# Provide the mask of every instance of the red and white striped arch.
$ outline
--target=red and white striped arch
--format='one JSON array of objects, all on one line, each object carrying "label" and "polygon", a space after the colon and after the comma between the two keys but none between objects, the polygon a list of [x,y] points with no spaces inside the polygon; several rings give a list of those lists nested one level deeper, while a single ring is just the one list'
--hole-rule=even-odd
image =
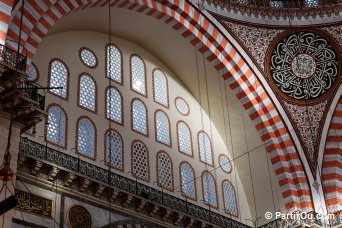
[{"label": "red and white striped arch", "polygon": [[[283,121],[273,102],[259,80],[241,56],[228,40],[213,24],[188,2],[183,0],[79,0],[48,0],[42,1],[26,0],[25,14],[23,22],[23,29],[22,40],[28,51],[27,55],[30,61],[50,28],[61,18],[73,12],[86,8],[108,6],[109,1],[112,7],[124,8],[151,16],[170,26],[197,47],[207,58],[210,62],[215,63],[215,67],[220,73],[222,77],[228,81],[229,85],[249,114],[266,146],[282,191],[286,209],[290,211],[300,210],[304,211],[313,210],[309,184],[302,164],[293,142]],[[11,39],[18,39],[18,31],[20,12],[18,12],[10,24],[7,37]]]},{"label": "red and white striped arch", "polygon": [[342,97],[340,97],[333,115],[330,125],[326,141],[323,161],[322,172],[322,179],[325,198],[326,205],[329,213],[337,212],[342,210],[342,151]]}]

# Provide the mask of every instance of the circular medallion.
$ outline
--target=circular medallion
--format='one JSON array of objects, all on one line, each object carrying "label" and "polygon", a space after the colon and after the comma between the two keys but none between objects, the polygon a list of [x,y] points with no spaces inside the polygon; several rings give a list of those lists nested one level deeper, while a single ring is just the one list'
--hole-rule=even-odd
[{"label": "circular medallion", "polygon": [[294,30],[279,35],[271,46],[268,51],[268,57],[265,62],[268,76],[272,85],[283,97],[296,102],[313,102],[322,99],[334,89],[339,84],[341,68],[339,58],[338,45],[327,35],[320,31],[313,30],[303,31]]},{"label": "circular medallion", "polygon": [[85,228],[91,228],[92,226],[92,221],[91,216],[88,210],[84,207],[80,205],[73,205],[69,210],[67,218],[70,226],[72,228],[76,228],[80,227]]}]

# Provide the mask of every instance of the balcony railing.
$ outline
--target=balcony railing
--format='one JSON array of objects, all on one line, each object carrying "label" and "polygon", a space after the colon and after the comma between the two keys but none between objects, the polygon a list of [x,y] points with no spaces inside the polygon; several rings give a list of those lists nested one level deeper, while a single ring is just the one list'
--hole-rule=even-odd
[{"label": "balcony railing", "polygon": [[38,90],[39,86],[33,83],[29,82],[27,82],[20,84],[18,87],[18,89],[23,96],[34,101],[38,103],[38,108],[43,111],[44,111],[45,105],[45,96],[40,94],[39,94]]},{"label": "balcony railing", "polygon": [[43,145],[25,138],[21,138],[20,143],[20,148],[19,153],[32,158],[42,160],[87,177],[88,178],[96,181],[124,191],[129,193],[146,199],[152,202],[160,204],[166,207],[183,213],[198,219],[207,221],[221,227],[247,228],[248,226],[224,216],[188,202],[143,184],[107,170],[91,164],[77,158],[58,151],[51,148],[47,148]]},{"label": "balcony railing", "polygon": [[0,44],[0,62],[2,62],[11,67],[14,69],[18,69],[19,70],[25,72],[26,69],[27,57],[21,54],[10,48]]}]

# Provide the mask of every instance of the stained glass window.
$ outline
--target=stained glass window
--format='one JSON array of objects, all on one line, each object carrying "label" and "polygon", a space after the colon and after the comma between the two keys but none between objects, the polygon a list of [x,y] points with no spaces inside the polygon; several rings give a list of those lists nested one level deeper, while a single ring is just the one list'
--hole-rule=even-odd
[{"label": "stained glass window", "polygon": [[30,81],[34,81],[38,79],[38,70],[36,66],[32,63],[31,64],[28,71],[28,80]]},{"label": "stained glass window", "polygon": [[106,137],[106,160],[107,164],[109,164],[113,167],[117,169],[122,170],[123,168],[123,143],[122,138],[120,134],[114,130],[112,130],[107,132]]},{"label": "stained glass window", "polygon": [[173,179],[172,181],[173,176],[173,172],[171,159],[168,154],[164,152],[160,152],[157,156],[158,167],[157,172],[158,170],[158,181],[159,185],[163,188],[166,188],[170,190],[173,190]]},{"label": "stained glass window", "polygon": [[51,92],[62,97],[67,98],[67,89],[69,77],[69,73],[67,68],[64,63],[59,60],[52,60],[50,64],[50,70],[49,75],[50,77],[49,82],[49,86],[52,87],[64,87],[61,89],[50,89],[50,93]]},{"label": "stained glass window", "polygon": [[169,106],[168,91],[168,86],[167,79],[165,75],[161,70],[157,69],[153,72],[154,91],[154,100],[158,103],[163,105],[167,107]]},{"label": "stained glass window", "polygon": [[236,196],[235,190],[232,184],[227,180],[226,180],[222,182],[222,183],[224,198],[224,206],[226,210],[226,212],[237,217],[238,215],[238,209],[237,205]]},{"label": "stained glass window", "polygon": [[148,133],[147,126],[147,111],[145,106],[142,101],[135,99],[137,100],[133,100],[132,105],[132,129],[145,135],[149,134]]},{"label": "stained glass window", "polygon": [[231,163],[228,157],[224,155],[221,155],[219,158],[219,163],[224,172],[229,173],[230,173],[232,168]]},{"label": "stained glass window", "polygon": [[182,191],[184,195],[190,198],[195,199],[197,199],[196,198],[195,179],[193,178],[195,177],[194,172],[192,168],[189,164],[184,162],[185,163],[182,163],[180,168],[181,172],[181,179]]},{"label": "stained glass window", "polygon": [[170,125],[169,120],[166,114],[162,111],[156,111],[155,118],[156,139],[157,141],[170,146],[171,145],[170,136]]},{"label": "stained glass window", "polygon": [[95,68],[97,65],[97,59],[95,55],[90,49],[86,48],[82,48],[80,51],[80,56],[83,63],[87,66],[91,68]]},{"label": "stained glass window", "polygon": [[60,107],[56,106],[51,106],[48,110],[48,120],[47,133],[46,137],[48,141],[58,145],[62,147],[65,147],[66,126],[66,116],[64,112]]},{"label": "stained glass window", "polygon": [[183,115],[188,115],[190,111],[190,109],[187,103],[183,98],[179,97],[178,96],[175,100],[175,104],[176,108],[180,114],[181,113]]},{"label": "stained glass window", "polygon": [[213,207],[216,207],[217,205],[216,192],[216,186],[214,178],[209,172],[204,172],[202,175],[203,190],[204,198],[204,202],[209,205]]},{"label": "stained glass window", "polygon": [[91,121],[87,118],[83,118],[78,121],[78,127],[77,148],[78,152],[88,157],[95,159],[95,135],[96,137],[95,127]]},{"label": "stained glass window", "polygon": [[79,105],[90,110],[95,112],[96,108],[96,86],[94,81],[89,75],[85,74],[80,76],[79,87]]},{"label": "stained glass window", "polygon": [[198,141],[200,156],[201,161],[210,165],[213,165],[212,151],[211,142],[208,135],[204,132],[203,131],[198,133]]},{"label": "stained glass window", "polygon": [[107,77],[119,83],[122,83],[122,56],[121,52],[115,45],[111,44],[109,44],[108,46],[107,44],[106,53],[107,56],[106,61],[107,61],[106,65],[106,69]]},{"label": "stained glass window", "polygon": [[131,89],[143,95],[146,95],[146,84],[145,79],[146,81],[145,74],[145,65],[142,59],[139,57],[135,55],[134,54],[131,58]]},{"label": "stained glass window", "polygon": [[179,151],[189,155],[191,156],[192,154],[192,144],[191,133],[189,127],[183,122],[178,122],[177,126],[178,140],[178,145]]},{"label": "stained glass window", "polygon": [[115,88],[112,87],[107,89],[107,113],[107,118],[119,123],[122,123],[122,97],[120,91]]},{"label": "stained glass window", "polygon": [[142,180],[149,181],[149,162],[148,151],[145,145],[140,141],[134,141],[132,145],[132,172],[133,176],[142,179]]}]

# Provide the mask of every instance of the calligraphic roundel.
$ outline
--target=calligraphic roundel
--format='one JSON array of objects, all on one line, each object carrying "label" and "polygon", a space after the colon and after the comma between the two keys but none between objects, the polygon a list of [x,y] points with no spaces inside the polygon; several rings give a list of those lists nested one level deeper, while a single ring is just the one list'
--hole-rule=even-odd
[{"label": "calligraphic roundel", "polygon": [[338,44],[326,34],[319,30],[290,30],[281,34],[277,37],[269,48],[265,62],[266,66],[267,74],[273,87],[278,91],[280,95],[289,100],[301,103],[314,102],[322,99],[330,93],[339,83],[341,75],[341,66],[339,48]]}]

